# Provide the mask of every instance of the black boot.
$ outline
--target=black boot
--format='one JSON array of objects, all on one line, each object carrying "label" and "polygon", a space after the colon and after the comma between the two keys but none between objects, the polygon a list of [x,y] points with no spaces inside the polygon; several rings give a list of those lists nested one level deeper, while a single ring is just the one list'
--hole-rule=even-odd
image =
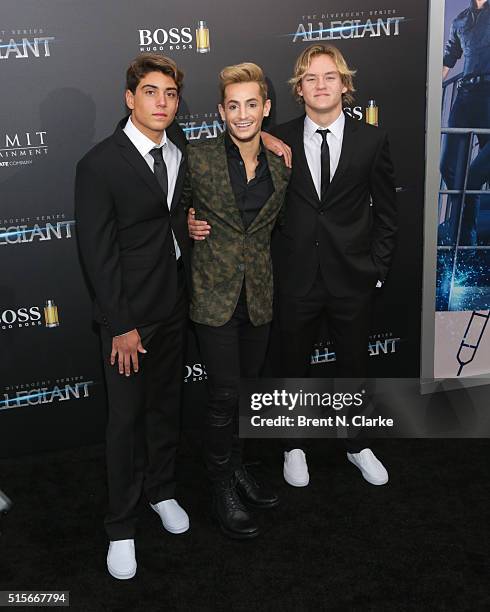
[{"label": "black boot", "polygon": [[236,489],[241,498],[248,506],[258,509],[276,507],[279,503],[279,499],[275,492],[263,485],[258,483],[252,475],[248,472],[243,465],[233,473],[236,480]]},{"label": "black boot", "polygon": [[234,478],[225,480],[214,483],[214,496],[213,503],[215,515],[223,532],[229,537],[237,539],[244,539],[256,537],[259,533],[259,528],[241,501],[236,491]]}]

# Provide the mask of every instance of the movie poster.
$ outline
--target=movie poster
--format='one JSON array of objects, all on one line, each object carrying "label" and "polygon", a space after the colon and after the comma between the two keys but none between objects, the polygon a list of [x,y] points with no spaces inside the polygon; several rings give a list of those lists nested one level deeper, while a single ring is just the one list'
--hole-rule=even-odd
[{"label": "movie poster", "polygon": [[438,225],[435,348],[435,377],[452,377],[482,374],[490,371],[490,226],[490,192],[489,188],[490,166],[490,6],[487,0],[446,0],[443,60],[443,93],[441,131],[440,188],[438,202]]}]

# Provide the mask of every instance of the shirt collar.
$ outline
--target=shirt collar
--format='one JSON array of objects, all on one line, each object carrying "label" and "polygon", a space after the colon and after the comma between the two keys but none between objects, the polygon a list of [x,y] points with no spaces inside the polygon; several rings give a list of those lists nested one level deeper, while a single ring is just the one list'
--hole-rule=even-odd
[{"label": "shirt collar", "polygon": [[137,128],[129,117],[125,127],[124,131],[139,152],[143,157],[149,153],[153,148],[160,148],[167,144],[167,138],[166,131],[163,132],[163,135],[159,145],[158,145],[150,139]]},{"label": "shirt collar", "polygon": [[[228,156],[238,156],[238,158],[241,158],[241,154],[239,149],[232,139],[227,131],[225,131],[225,135],[224,139],[226,152]],[[259,157],[265,154],[264,152],[265,150],[261,139],[260,143],[260,147],[258,157]]]},{"label": "shirt collar", "polygon": [[305,116],[304,125],[304,133],[306,137],[311,138],[315,134],[318,129],[326,129],[328,128],[335,138],[339,140],[343,140],[342,139],[345,123],[345,115],[342,111],[337,119],[331,124],[325,128],[320,126],[313,121],[311,119],[308,115]]}]

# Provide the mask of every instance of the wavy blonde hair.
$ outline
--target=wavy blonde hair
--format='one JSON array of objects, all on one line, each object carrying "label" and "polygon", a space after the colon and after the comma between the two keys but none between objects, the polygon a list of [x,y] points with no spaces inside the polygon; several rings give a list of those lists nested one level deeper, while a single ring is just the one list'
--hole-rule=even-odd
[{"label": "wavy blonde hair", "polygon": [[298,102],[303,102],[303,98],[298,94],[298,88],[310,65],[313,58],[319,55],[327,55],[333,60],[340,75],[343,85],[347,88],[347,92],[342,95],[343,105],[348,106],[352,104],[354,100],[353,94],[355,90],[353,83],[353,78],[356,73],[356,71],[349,68],[347,63],[341,52],[337,48],[332,45],[322,44],[315,44],[306,48],[297,59],[295,64],[293,77],[288,82],[292,89],[293,94]]}]

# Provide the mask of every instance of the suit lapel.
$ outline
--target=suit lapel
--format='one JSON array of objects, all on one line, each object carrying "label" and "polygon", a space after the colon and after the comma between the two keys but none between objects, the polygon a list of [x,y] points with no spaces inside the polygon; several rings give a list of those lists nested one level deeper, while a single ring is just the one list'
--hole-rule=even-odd
[{"label": "suit lapel", "polygon": [[331,200],[331,196],[335,194],[335,191],[345,172],[348,167],[354,147],[357,129],[357,122],[349,117],[345,116],[345,122],[342,143],[341,153],[337,169],[327,191],[327,199],[326,206],[328,206]]},{"label": "suit lapel", "polygon": [[269,169],[274,187],[274,192],[260,210],[249,226],[248,231],[252,231],[265,220],[266,224],[269,220],[269,215],[277,216],[277,209],[282,203],[284,198],[284,194],[289,181],[289,173],[284,166],[284,162],[282,157],[278,157],[273,154],[266,151],[266,155]]},{"label": "suit lapel", "polygon": [[304,146],[304,115],[299,118],[291,135],[291,139],[290,143],[293,151],[293,171],[297,176],[297,181],[304,186],[303,196],[309,203],[315,207],[320,206],[320,201],[314,184],[306,157]]},{"label": "suit lapel", "polygon": [[163,200],[163,195],[162,190],[155,176],[142,156],[122,129],[125,125],[126,119],[119,123],[114,134],[114,138],[124,159],[129,163],[140,177],[147,185],[150,189],[158,198]]},{"label": "suit lapel", "polygon": [[180,151],[182,156],[180,162],[170,210],[173,210],[177,205],[182,194],[182,189],[187,169],[186,150],[187,141],[183,133],[170,128],[174,125],[172,124],[167,131],[167,136]]},{"label": "suit lapel", "polygon": [[224,137],[224,133],[216,139],[216,146],[214,152],[214,159],[210,165],[215,193],[215,198],[212,204],[212,208],[214,212],[221,215],[229,225],[240,231],[244,231],[243,222],[238,207],[236,203],[229,176],[227,158]]}]

